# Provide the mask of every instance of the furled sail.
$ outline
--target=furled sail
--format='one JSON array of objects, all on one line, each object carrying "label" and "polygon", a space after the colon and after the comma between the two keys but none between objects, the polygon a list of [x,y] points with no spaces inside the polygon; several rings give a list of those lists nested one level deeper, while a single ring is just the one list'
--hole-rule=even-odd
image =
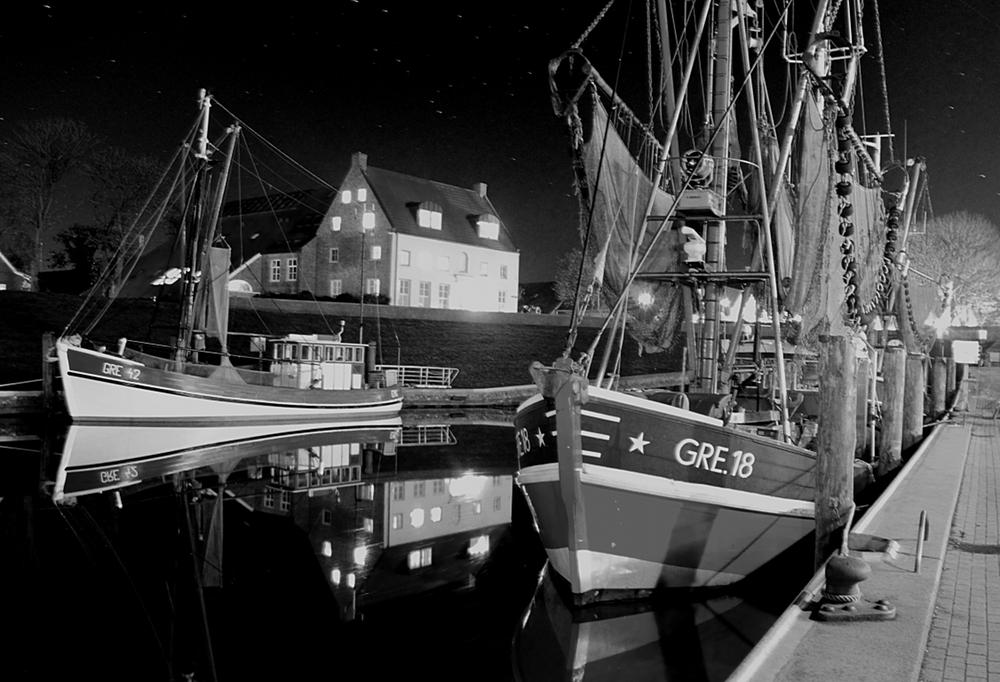
[{"label": "furled sail", "polygon": [[[653,247],[640,272],[671,272],[680,270],[677,235],[668,229],[653,243],[661,221],[646,221],[645,212],[653,187],[648,163],[659,155],[644,130],[635,135],[631,149],[617,129],[631,124],[623,118],[629,114],[618,107],[612,121],[594,87],[588,87],[576,98],[556,104],[570,128],[578,194],[581,206],[581,232],[588,256],[595,264],[594,281],[603,282],[604,301],[615,301],[625,286],[634,267],[652,243]],[[637,281],[630,287],[627,312],[629,333],[647,353],[671,348],[682,318],[682,300],[680,288],[668,283]],[[657,187],[651,215],[664,217],[672,205],[673,197]]]}]

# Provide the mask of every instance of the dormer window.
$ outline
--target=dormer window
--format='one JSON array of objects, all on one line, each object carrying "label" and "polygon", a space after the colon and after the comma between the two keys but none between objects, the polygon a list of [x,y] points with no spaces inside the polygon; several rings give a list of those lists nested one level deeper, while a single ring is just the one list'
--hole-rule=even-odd
[{"label": "dormer window", "polygon": [[357,197],[357,201],[362,203],[367,201],[367,192],[366,188],[359,188],[356,193]]},{"label": "dormer window", "polygon": [[416,209],[416,213],[418,226],[438,230],[442,230],[442,207],[434,202],[421,202]]},{"label": "dormer window", "polygon": [[494,215],[490,214],[483,214],[476,217],[478,236],[483,239],[498,240],[500,223],[498,218]]}]

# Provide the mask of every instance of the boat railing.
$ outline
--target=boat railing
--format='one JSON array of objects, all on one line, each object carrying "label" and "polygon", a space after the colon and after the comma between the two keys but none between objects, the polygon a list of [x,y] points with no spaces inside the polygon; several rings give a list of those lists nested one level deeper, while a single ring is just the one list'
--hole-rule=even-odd
[{"label": "boat railing", "polygon": [[424,445],[452,445],[457,444],[457,439],[451,430],[450,425],[421,424],[417,425],[409,425],[402,427],[398,447]]},{"label": "boat railing", "polygon": [[459,372],[458,368],[406,365],[376,365],[376,370],[384,373],[387,385],[399,384],[405,386],[421,388],[450,388]]}]

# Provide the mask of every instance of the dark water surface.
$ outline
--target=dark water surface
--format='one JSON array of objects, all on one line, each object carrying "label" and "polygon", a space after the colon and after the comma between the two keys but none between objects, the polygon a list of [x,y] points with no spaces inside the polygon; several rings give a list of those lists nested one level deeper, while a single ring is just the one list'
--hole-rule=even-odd
[{"label": "dark water surface", "polygon": [[[180,680],[331,679],[342,677],[373,679],[572,680],[725,680],[809,577],[799,569],[710,599],[677,598],[572,611],[550,575],[525,501],[516,485],[517,457],[511,426],[455,416],[435,421],[405,415],[400,427],[258,439],[180,448],[166,429],[133,427],[127,435],[91,426],[45,433],[52,455],[43,459],[39,439],[0,441],[5,473],[0,479],[5,631],[0,648],[0,680]],[[63,477],[84,455],[129,459],[127,466]],[[104,492],[69,494],[69,488],[103,481]],[[65,496],[58,505],[51,499],[63,486]]]}]

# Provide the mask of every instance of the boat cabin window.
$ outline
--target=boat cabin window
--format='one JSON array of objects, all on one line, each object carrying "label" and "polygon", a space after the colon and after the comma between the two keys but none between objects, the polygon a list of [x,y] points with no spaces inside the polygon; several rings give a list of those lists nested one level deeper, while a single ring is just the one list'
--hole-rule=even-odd
[{"label": "boat cabin window", "polygon": [[311,348],[308,346],[302,346],[302,360],[307,361],[311,359]]}]

